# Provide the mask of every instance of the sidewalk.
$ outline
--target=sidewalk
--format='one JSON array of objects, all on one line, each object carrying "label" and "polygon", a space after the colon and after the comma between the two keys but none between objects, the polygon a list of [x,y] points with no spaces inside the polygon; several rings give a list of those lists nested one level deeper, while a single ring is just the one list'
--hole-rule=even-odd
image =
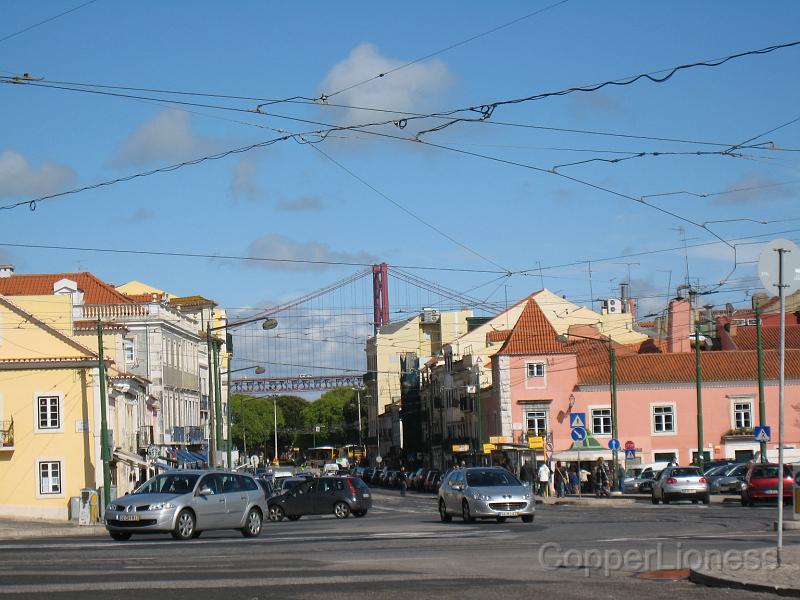
[{"label": "sidewalk", "polygon": [[775,565],[775,548],[752,550],[752,562],[748,557],[749,552],[745,552],[743,561],[741,553],[737,553],[738,560],[717,561],[713,564],[697,569],[690,569],[689,580],[695,583],[712,587],[719,587],[777,594],[781,596],[800,597],[800,547],[793,545],[783,547],[781,568]]},{"label": "sidewalk", "polygon": [[80,526],[73,522],[59,521],[43,521],[39,520],[27,521],[7,519],[0,519],[0,541],[20,539],[89,536],[102,535],[106,533],[105,527],[100,524],[85,526]]}]

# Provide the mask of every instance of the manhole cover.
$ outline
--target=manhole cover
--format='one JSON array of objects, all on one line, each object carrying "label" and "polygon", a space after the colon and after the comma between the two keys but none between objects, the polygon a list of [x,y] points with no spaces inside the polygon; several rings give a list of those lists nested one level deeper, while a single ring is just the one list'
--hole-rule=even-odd
[{"label": "manhole cover", "polygon": [[647,580],[664,581],[673,581],[688,580],[689,576],[689,569],[665,569],[661,570],[650,571],[637,574],[636,577]]}]

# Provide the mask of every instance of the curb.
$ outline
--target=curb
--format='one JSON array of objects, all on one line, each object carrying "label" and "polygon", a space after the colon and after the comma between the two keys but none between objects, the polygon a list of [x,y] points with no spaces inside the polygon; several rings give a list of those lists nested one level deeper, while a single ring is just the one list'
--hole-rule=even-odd
[{"label": "curb", "polygon": [[760,584],[725,578],[690,569],[689,580],[694,583],[711,587],[735,589],[757,592],[765,592],[787,597],[796,597],[800,598],[800,588],[790,588]]},{"label": "curb", "polygon": [[552,505],[559,506],[604,506],[610,507],[619,506],[627,506],[635,504],[638,500],[631,498],[614,498],[586,499],[574,499],[558,500],[552,503]]},{"label": "curb", "polygon": [[6,528],[0,529],[0,542],[10,540],[63,537],[84,537],[101,535],[106,533],[105,527],[101,525],[94,525],[92,526],[60,527],[46,528]]}]

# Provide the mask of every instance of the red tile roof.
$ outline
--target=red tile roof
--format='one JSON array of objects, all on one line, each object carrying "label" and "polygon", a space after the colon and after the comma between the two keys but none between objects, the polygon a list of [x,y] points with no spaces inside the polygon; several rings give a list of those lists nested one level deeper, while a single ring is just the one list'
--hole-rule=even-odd
[{"label": "red tile roof", "polygon": [[169,300],[170,304],[174,304],[180,306],[216,306],[216,302],[199,295],[192,295],[194,296],[180,297],[176,297]]},{"label": "red tile roof", "polygon": [[505,341],[511,334],[511,330],[494,330],[487,333],[487,343],[501,342]]},{"label": "red tile roof", "polygon": [[556,340],[556,332],[533,297],[529,297],[526,305],[507,339],[497,354],[502,355],[536,355],[569,352],[562,343]]},{"label": "red tile roof", "polygon": [[[624,384],[692,383],[696,381],[694,353],[673,353],[669,354],[635,354],[617,357],[617,383]],[[757,377],[757,356],[755,351],[712,351],[701,353],[701,371],[703,381],[755,381]],[[578,385],[608,385],[610,369],[607,352],[578,354]],[[786,349],[785,371],[787,379],[800,379],[800,349]],[[777,352],[772,349],[764,352],[765,378],[772,380],[777,379],[778,361]]]},{"label": "red tile roof", "polygon": [[141,294],[125,294],[128,298],[135,302],[140,303],[145,303],[158,302],[162,300],[165,294],[157,293],[143,293]]},{"label": "red tile roof", "polygon": [[[757,349],[757,328],[754,326],[750,327],[737,327],[732,338],[738,349],[743,350],[753,350]],[[779,345],[779,327],[762,327],[763,348],[768,349],[777,349]],[[785,328],[785,348],[800,348],[800,327],[794,326]]]},{"label": "red tile roof", "polygon": [[0,278],[0,294],[8,296],[27,295],[53,295],[53,284],[62,279],[68,279],[76,282],[78,289],[84,292],[84,304],[127,304],[134,303],[131,299],[119,292],[111,285],[101,280],[88,272],[80,272],[76,273],[36,274],[17,274]]}]

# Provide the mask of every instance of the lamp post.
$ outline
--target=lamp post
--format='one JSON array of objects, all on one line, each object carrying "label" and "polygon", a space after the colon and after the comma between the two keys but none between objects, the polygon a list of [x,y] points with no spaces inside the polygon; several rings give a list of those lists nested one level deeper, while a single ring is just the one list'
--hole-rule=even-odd
[{"label": "lamp post", "polygon": [[[233,373],[254,369],[256,374],[262,374],[266,372],[265,368],[261,366],[251,366],[227,371],[220,374],[226,376],[226,384],[228,392],[227,415],[227,436],[228,440],[227,449],[227,460],[228,468],[232,468],[231,447],[231,405],[230,382],[230,375]],[[247,457],[246,444],[246,431],[244,426],[245,422],[244,413],[244,396],[242,396],[241,405],[241,409],[243,441],[243,454]]]},{"label": "lamp post", "polygon": [[[206,325],[206,341],[209,360],[209,393],[213,401],[213,409],[209,406],[213,431],[210,432],[209,445],[209,466],[213,469],[216,465],[216,452],[219,446],[222,435],[221,410],[221,388],[219,384],[220,375],[217,354],[221,341],[214,338],[212,343],[211,332],[232,329],[247,324],[262,321],[262,329],[269,330],[276,328],[278,324],[277,319],[260,316],[213,327]],[[212,377],[216,380],[212,386]],[[228,458],[230,468],[230,451]]]},{"label": "lamp post", "polygon": [[274,442],[274,454],[273,465],[279,465],[278,454],[277,428],[277,395],[273,395],[274,419],[274,436],[273,434]]},{"label": "lamp post", "polygon": [[[617,406],[616,356],[611,338],[604,339],[568,333],[557,335],[556,339],[560,342],[565,343],[571,337],[601,342],[605,344],[609,355],[610,377],[609,385],[610,385],[612,427],[612,438],[619,439],[618,433]],[[613,448],[612,452],[613,466],[612,481],[616,486],[618,477],[618,450]]]}]

